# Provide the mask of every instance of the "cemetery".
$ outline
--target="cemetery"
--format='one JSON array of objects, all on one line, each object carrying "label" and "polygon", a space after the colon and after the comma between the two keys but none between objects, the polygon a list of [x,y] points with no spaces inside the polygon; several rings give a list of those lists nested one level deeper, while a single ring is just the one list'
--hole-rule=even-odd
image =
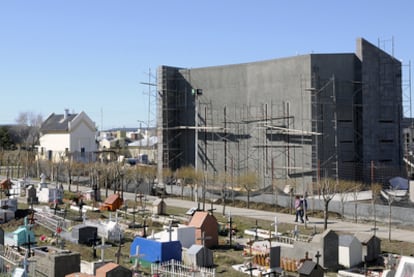
[{"label": "cemetery", "polygon": [[[351,276],[368,265],[378,265],[383,258],[381,250],[381,240],[371,233],[338,233],[329,229],[325,230],[295,224],[279,223],[276,217],[273,222],[260,220],[248,220],[240,216],[213,214],[213,209],[205,211],[195,207],[190,213],[184,209],[169,207],[162,197],[149,200],[142,197],[136,197],[136,201],[124,201],[118,192],[102,198],[102,202],[96,201],[89,190],[85,194],[64,192],[63,187],[55,186],[46,194],[50,184],[41,181],[38,185],[29,185],[20,191],[20,196],[0,199],[1,206],[15,213],[22,210],[28,211],[24,217],[16,218],[14,214],[1,225],[0,238],[0,265],[2,272],[31,272],[32,276],[39,276],[40,272],[49,276],[121,276],[188,276],[218,276],[225,272],[227,276],[324,276],[328,272],[337,272],[343,276]],[[382,268],[396,271],[398,263],[389,263]],[[370,276],[375,276],[374,270]]]}]

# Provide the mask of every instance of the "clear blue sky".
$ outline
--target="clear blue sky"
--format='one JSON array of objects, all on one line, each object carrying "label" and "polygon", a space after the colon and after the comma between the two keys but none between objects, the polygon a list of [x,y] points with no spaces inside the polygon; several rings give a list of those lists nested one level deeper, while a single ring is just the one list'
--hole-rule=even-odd
[{"label": "clear blue sky", "polygon": [[410,61],[414,62],[414,0],[397,1],[373,0],[322,1],[232,0],[185,1],[159,0],[67,0],[5,0],[0,2],[0,124],[14,123],[19,113],[26,112],[41,114],[45,118],[52,113],[63,113],[65,108],[75,112],[85,111],[100,128],[125,127],[139,127],[139,120],[147,122],[150,113],[151,126],[155,124],[155,108],[153,99],[149,102],[148,87],[140,83],[149,81],[149,69],[155,77],[156,68],[160,65],[182,66],[190,68],[248,62],[312,53],[330,53],[355,52],[356,37],[362,37],[390,52],[406,64]]}]

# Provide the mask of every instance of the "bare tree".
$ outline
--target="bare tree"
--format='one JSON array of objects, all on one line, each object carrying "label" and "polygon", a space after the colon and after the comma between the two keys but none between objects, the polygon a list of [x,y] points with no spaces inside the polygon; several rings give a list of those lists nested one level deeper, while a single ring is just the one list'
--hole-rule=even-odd
[{"label": "bare tree", "polygon": [[244,191],[247,193],[247,208],[250,208],[250,200],[251,192],[255,190],[258,186],[259,179],[256,173],[254,172],[248,172],[239,176],[239,183]]},{"label": "bare tree", "polygon": [[[143,174],[149,186],[149,190],[150,190],[154,189],[155,185],[155,182],[157,178],[157,167],[155,166],[145,166],[142,168]],[[164,192],[165,191],[161,192],[164,193]]]},{"label": "bare tree", "polygon": [[32,112],[20,112],[16,119],[17,126],[14,128],[26,150],[34,148],[39,139],[40,135],[40,127],[43,121],[43,118],[41,114],[36,114]]},{"label": "bare tree", "polygon": [[373,228],[374,232],[374,236],[376,233],[377,228],[376,221],[376,200],[378,197],[382,189],[382,187],[381,185],[377,183],[373,183],[372,185],[371,183],[372,197],[372,202],[374,217],[374,226]]},{"label": "bare tree", "polygon": [[320,185],[320,191],[323,198],[324,204],[324,230],[328,229],[327,228],[329,215],[329,204],[335,195],[337,187],[337,182],[338,181],[327,178],[325,178],[321,180]]},{"label": "bare tree", "polygon": [[219,174],[218,181],[220,182],[221,186],[221,190],[222,208],[222,214],[225,215],[226,204],[227,198],[228,185],[230,180],[231,180],[231,175],[226,172],[221,172],[221,174]]},{"label": "bare tree", "polygon": [[[194,179],[195,175],[195,170],[193,167],[189,166],[184,166],[186,167],[179,168],[176,173],[177,177],[177,178],[181,179],[181,198],[183,198],[184,194],[184,187],[188,185],[191,185],[193,191],[193,185],[195,181]],[[192,194],[191,197],[192,199]]]},{"label": "bare tree", "polygon": [[341,218],[344,219],[344,215],[345,203],[348,199],[349,195],[354,189],[354,183],[350,181],[343,180],[339,180],[341,181],[338,181],[337,189],[337,193],[339,194],[341,206]]},{"label": "bare tree", "polygon": [[357,182],[353,184],[353,189],[352,191],[354,203],[354,215],[355,223],[359,222],[358,221],[357,216],[358,218],[357,208],[358,210],[358,195],[362,189],[363,187],[364,186],[360,183]]}]

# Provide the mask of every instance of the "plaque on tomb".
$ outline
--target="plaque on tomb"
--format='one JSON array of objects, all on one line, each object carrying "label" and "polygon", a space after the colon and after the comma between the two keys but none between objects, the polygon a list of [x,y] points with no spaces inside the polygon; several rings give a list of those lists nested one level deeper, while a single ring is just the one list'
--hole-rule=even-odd
[{"label": "plaque on tomb", "polygon": [[274,246],[270,248],[269,256],[270,260],[270,265],[269,263],[270,268],[275,268],[280,267],[280,256],[281,250],[280,246]]},{"label": "plaque on tomb", "polygon": [[98,228],[94,226],[90,226],[82,224],[78,225],[77,225],[72,228],[72,238],[76,240],[79,244],[82,244],[91,245],[96,237],[98,233]]}]

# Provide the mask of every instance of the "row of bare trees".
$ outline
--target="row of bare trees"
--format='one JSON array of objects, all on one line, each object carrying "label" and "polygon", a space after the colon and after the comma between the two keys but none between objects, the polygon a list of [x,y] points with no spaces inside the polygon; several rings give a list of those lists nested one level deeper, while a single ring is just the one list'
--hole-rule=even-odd
[{"label": "row of bare trees", "polygon": [[[9,178],[39,178],[41,172],[50,178],[50,182],[67,183],[69,191],[73,191],[73,186],[76,185],[76,191],[79,191],[79,186],[82,182],[104,191],[107,198],[109,189],[122,194],[124,190],[135,191],[145,185],[152,187],[156,183],[157,173],[155,166],[128,166],[117,162],[105,164],[101,163],[80,163],[67,159],[63,159],[59,162],[40,162],[36,158],[34,153],[28,149],[21,149],[14,151],[0,151],[0,174]],[[175,182],[181,186],[181,197],[184,197],[184,189],[188,186],[191,190],[191,199],[194,200],[195,195],[199,195],[198,190],[201,189],[203,208],[205,208],[205,197],[207,189],[214,190],[220,193],[224,215],[230,191],[243,191],[246,195],[247,208],[250,208],[251,193],[258,189],[260,185],[260,181],[256,173],[250,172],[235,177],[225,173],[213,174],[188,166],[181,168],[174,172],[166,169],[162,175],[169,179],[180,180]],[[354,201],[354,221],[358,220],[357,208],[358,202],[358,195],[362,190],[367,189],[362,183],[324,178],[317,183],[317,191],[312,193],[320,195],[324,202],[324,228],[327,228],[329,213],[329,205],[334,196],[338,194],[341,204],[341,216],[344,217],[344,210],[346,201]],[[376,221],[376,201],[382,188],[380,184],[374,183],[368,188],[372,190],[372,202],[375,223]],[[388,200],[389,208],[389,225],[391,229],[391,209],[392,199]],[[351,194],[353,199],[348,199]]]}]

